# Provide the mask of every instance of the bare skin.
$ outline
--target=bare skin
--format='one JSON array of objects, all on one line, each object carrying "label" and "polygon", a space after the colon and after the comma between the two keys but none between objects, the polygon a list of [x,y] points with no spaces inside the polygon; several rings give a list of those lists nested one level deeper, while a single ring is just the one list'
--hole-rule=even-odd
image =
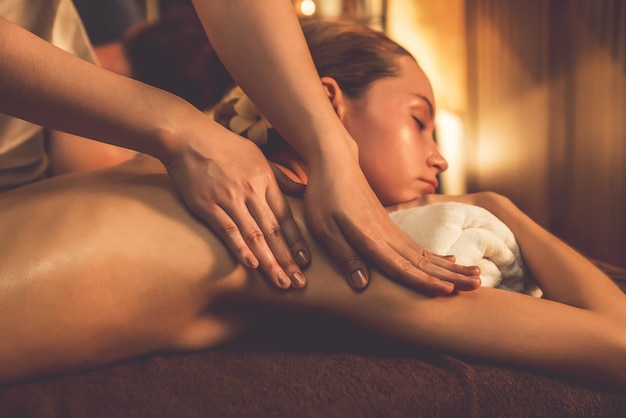
[{"label": "bare skin", "polygon": [[[0,56],[8,65],[0,66],[0,111],[46,127],[150,154],[162,161],[187,205],[219,235],[243,265],[261,269],[277,288],[303,288],[307,280],[301,268],[307,265],[310,257],[270,168],[257,148],[238,140],[188,103],[174,96],[85,62],[66,53],[0,17]],[[413,242],[386,217],[384,210],[359,168],[356,145],[334,113],[317,81],[317,75],[291,2],[287,0],[256,2],[237,0],[194,0],[194,4],[216,49],[238,82],[248,90],[271,120],[297,149],[307,156],[311,171],[306,201],[307,223],[318,239],[324,242],[355,288],[364,289],[368,282],[367,268],[360,257],[366,256],[394,278],[434,294],[451,293],[459,281],[467,283],[451,263],[433,256]],[[335,181],[338,168],[345,183]]]},{"label": "bare skin", "polygon": [[[149,154],[161,160],[189,207],[222,237],[243,264],[263,270],[271,282],[282,288],[304,285],[304,276],[293,256],[307,250],[293,221],[287,204],[262,153],[256,147],[220,126],[190,104],[173,95],[96,66],[55,47],[20,27],[0,17],[0,55],[3,61],[12,64],[0,66],[0,112],[30,121],[41,126]],[[60,145],[66,148],[73,146],[71,138],[63,138]]]},{"label": "bare skin", "polygon": [[[418,245],[391,222],[358,163],[362,152],[351,135],[338,118],[317,80],[318,76],[290,1],[192,0],[213,46],[233,77],[283,136],[307,161],[309,181],[304,199],[306,225],[316,238],[323,243],[342,270],[349,283],[356,289],[364,289],[369,283],[368,269],[363,260],[365,256],[392,278],[423,292],[435,295],[446,294],[460,288],[467,289],[474,278],[475,271],[461,271],[447,260],[437,257]],[[265,39],[263,45],[259,45],[258,39]]]},{"label": "bare skin", "polygon": [[[505,198],[489,193],[461,197],[429,196],[413,204],[452,199],[487,207],[509,225],[518,239],[525,261],[550,300],[544,300],[500,290],[483,288],[434,298],[418,294],[372,270],[371,291],[357,294],[340,278],[342,274],[310,236],[304,235],[314,256],[309,272],[309,286],[299,291],[279,291],[262,279],[258,271],[242,267],[215,235],[206,229],[183,205],[159,163],[146,156],[113,169],[56,178],[0,195],[0,236],[9,238],[0,241],[0,382],[5,383],[39,376],[93,368],[140,355],[169,350],[184,351],[214,347],[240,333],[248,320],[243,316],[221,314],[217,307],[234,300],[327,312],[344,317],[395,338],[457,354],[579,375],[626,386],[626,333],[623,326],[626,315],[626,298],[616,285],[582,257],[535,224]],[[302,201],[290,200],[297,221],[302,224]]]}]

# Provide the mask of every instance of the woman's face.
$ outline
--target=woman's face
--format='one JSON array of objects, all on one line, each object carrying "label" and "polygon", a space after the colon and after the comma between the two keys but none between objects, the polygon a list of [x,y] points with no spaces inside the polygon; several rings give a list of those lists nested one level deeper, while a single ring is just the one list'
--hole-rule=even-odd
[{"label": "woman's face", "polygon": [[344,124],[359,146],[360,165],[373,190],[385,206],[408,201],[430,193],[434,193],[438,185],[437,174],[447,169],[447,162],[439,153],[433,137],[435,108],[433,92],[429,80],[414,60],[409,57],[399,57],[399,75],[380,79],[374,82],[363,97],[357,100],[348,100],[343,119]]}]

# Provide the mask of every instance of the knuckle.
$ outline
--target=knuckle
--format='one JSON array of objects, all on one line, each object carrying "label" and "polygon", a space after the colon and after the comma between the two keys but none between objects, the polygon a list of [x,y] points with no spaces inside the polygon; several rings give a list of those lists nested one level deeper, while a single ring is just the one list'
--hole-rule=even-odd
[{"label": "knuckle", "polygon": [[296,262],[292,259],[290,259],[280,262],[280,264],[284,271],[291,271],[299,269],[299,267]]},{"label": "knuckle", "polygon": [[228,202],[229,203],[233,202],[237,200],[239,194],[235,187],[226,187],[222,189],[216,197],[216,201],[221,202],[219,203],[224,203]]},{"label": "knuckle", "polygon": [[260,230],[256,229],[246,234],[245,240],[250,244],[255,244],[265,239],[263,234]]},{"label": "knuckle", "polygon": [[248,254],[249,248],[245,245],[241,244],[236,246],[234,251],[241,257],[243,257]]},{"label": "knuckle", "polygon": [[276,219],[277,217],[278,222],[282,223],[292,221],[293,219],[293,215],[289,207],[286,207],[286,208],[282,210],[277,213],[275,213]]},{"label": "knuckle", "polygon": [[253,181],[249,180],[245,180],[241,185],[244,191],[248,194],[254,194],[256,190],[256,186]]},{"label": "knuckle", "polygon": [[345,267],[349,270],[355,270],[361,267],[361,259],[355,254],[351,253],[347,253],[338,257],[338,258]]},{"label": "knuckle", "polygon": [[222,224],[221,225],[221,231],[223,235],[227,236],[231,236],[236,234],[239,233],[239,229],[235,223],[233,222],[227,222]]},{"label": "knuckle", "polygon": [[267,231],[266,236],[268,240],[272,240],[272,241],[276,240],[280,240],[282,237],[282,231],[280,226],[276,224],[270,225]]},{"label": "knuckle", "polygon": [[412,268],[412,264],[407,260],[403,258],[399,258],[396,262],[396,265],[399,270],[404,272],[408,271]]},{"label": "knuckle", "polygon": [[417,261],[417,265],[419,269],[424,270],[425,270],[430,267],[431,263],[426,257],[420,257]]}]

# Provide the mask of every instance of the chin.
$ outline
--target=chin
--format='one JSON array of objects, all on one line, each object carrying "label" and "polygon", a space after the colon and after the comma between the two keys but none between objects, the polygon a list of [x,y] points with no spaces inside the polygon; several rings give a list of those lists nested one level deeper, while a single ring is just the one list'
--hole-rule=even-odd
[{"label": "chin", "polygon": [[418,188],[413,183],[413,187],[406,187],[401,190],[396,189],[396,191],[391,193],[390,189],[386,189],[382,194],[380,190],[374,190],[381,203],[385,206],[390,206],[409,202],[420,198],[428,194],[433,194],[434,190],[430,187],[426,187],[422,185]]},{"label": "chin", "polygon": [[393,199],[389,199],[388,201],[382,201],[384,206],[388,206],[397,205],[410,202],[418,199],[424,196],[427,193],[418,193],[412,192],[414,193],[407,193],[397,196]]}]

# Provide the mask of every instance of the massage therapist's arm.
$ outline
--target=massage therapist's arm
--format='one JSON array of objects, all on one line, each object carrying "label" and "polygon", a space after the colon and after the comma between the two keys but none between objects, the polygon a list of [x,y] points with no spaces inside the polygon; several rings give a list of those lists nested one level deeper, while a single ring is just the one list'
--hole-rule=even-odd
[{"label": "massage therapist's arm", "polygon": [[262,154],[254,145],[223,128],[185,101],[171,94],[97,67],[53,46],[11,22],[0,19],[0,111],[47,127],[131,149],[157,157],[165,165],[179,192],[192,210],[208,223],[244,265],[254,268],[259,266],[277,287],[304,286],[304,278],[292,254],[307,254],[307,248],[292,217],[288,204],[280,192],[270,168]]},{"label": "massage therapist's arm", "polygon": [[322,87],[291,2],[287,0],[256,1],[234,0],[193,0],[194,4],[211,42],[222,61],[238,83],[278,131],[306,160],[309,170],[309,179],[305,199],[307,225],[315,237],[327,248],[354,288],[361,289],[368,285],[368,269],[360,256],[365,256],[393,278],[414,288],[435,294],[447,294],[456,289],[471,290],[478,285],[476,268],[463,268],[425,251],[392,223],[365,178],[359,166],[357,146],[337,117]]}]

